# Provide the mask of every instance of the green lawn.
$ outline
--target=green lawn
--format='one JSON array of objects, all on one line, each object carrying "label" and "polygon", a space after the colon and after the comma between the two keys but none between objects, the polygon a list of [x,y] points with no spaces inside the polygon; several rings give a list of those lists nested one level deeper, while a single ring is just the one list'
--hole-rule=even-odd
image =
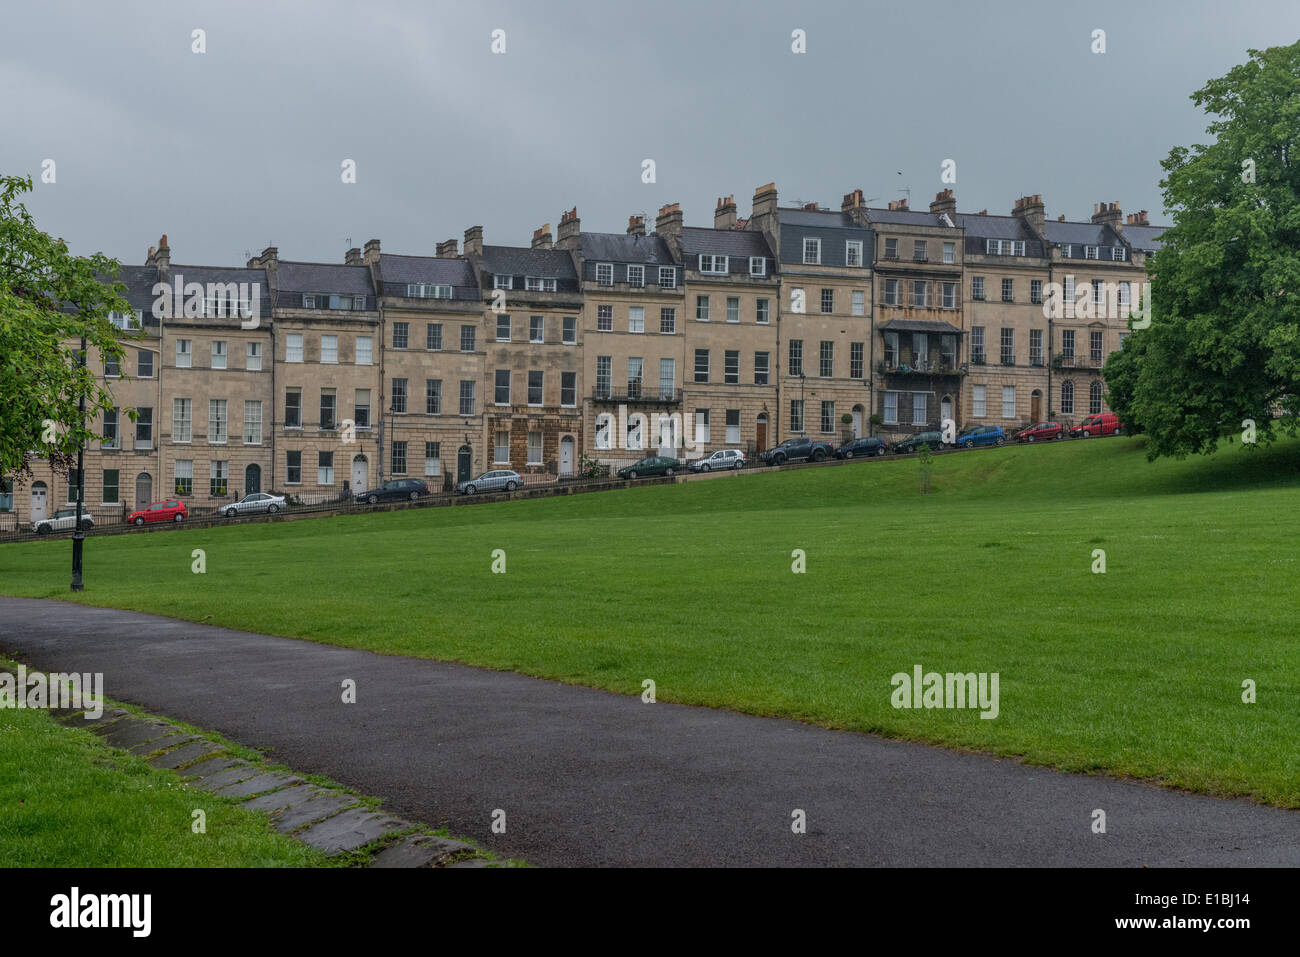
[{"label": "green lawn", "polygon": [[[1300,442],[1256,450],[1234,445],[1210,459],[1146,463],[1139,439],[1122,438],[950,454],[934,459],[932,495],[920,495],[915,459],[867,462],[554,499],[88,539],[84,601],[394,653],[457,660],[640,695],[643,678],[655,679],[658,700],[705,704],[1010,755],[1071,770],[1103,770],[1187,788],[1300,808],[1300,655],[1295,618],[1300,602],[1295,517],[1300,500]],[[917,664],[938,672],[999,672],[1000,716],[987,721],[974,710],[895,710],[889,678]],[[0,545],[0,590],[15,595],[69,598],[67,541]],[[190,573],[193,548],[206,550],[207,574]],[[791,551],[807,551],[807,574],[791,573]],[[1257,682],[1258,704],[1241,702],[1243,679]],[[491,574],[493,549],[506,551],[507,574]],[[1095,548],[1106,550],[1106,574],[1091,573]]]},{"label": "green lawn", "polygon": [[[153,769],[141,758],[109,747],[87,729],[59,726],[46,711],[0,709],[0,867],[223,867],[328,866],[331,862],[320,852],[274,831],[265,815],[240,809],[228,800],[183,786],[175,772]],[[192,832],[194,809],[206,812],[206,834]]]}]

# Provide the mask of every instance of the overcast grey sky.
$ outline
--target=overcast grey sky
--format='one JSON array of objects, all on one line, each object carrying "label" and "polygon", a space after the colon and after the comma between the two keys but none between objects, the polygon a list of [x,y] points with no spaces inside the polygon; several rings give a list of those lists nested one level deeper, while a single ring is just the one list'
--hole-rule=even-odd
[{"label": "overcast grey sky", "polygon": [[[166,231],[176,263],[235,264],[273,240],[284,258],[341,262],[347,243],[381,238],[385,252],[432,254],[435,243],[481,223],[487,244],[528,244],[533,229],[576,204],[585,229],[622,232],[630,213],[654,214],[663,203],[681,201],[687,225],[710,225],[716,197],[733,192],[744,217],[755,186],[775,180],[782,197],[834,205],[854,187],[883,205],[910,186],[913,208],[924,207],[941,187],[941,163],[956,160],[958,209],[1007,214],[1017,196],[1041,192],[1050,218],[1086,219],[1098,200],[1119,201],[1125,213],[1146,207],[1162,223],[1159,162],[1174,144],[1204,141],[1206,120],[1189,101],[1189,93],[1247,58],[1247,49],[1292,43],[1300,36],[1300,4],[1293,0],[1177,0],[853,2],[776,2],[520,0],[516,2],[117,1],[7,5],[0,26],[0,171],[31,174],[37,183],[27,202],[39,225],[83,253],[99,250],[133,263]],[[792,53],[791,31],[806,30],[807,53]],[[356,161],[357,183],[340,182],[343,160]],[[39,183],[45,159],[56,162],[56,183]],[[195,28],[206,30],[206,54],[191,52]],[[657,183],[641,182],[645,158],[656,161]],[[1106,30],[1106,53],[1091,52],[1094,29]],[[490,51],[495,29],[505,30],[506,53]]]}]

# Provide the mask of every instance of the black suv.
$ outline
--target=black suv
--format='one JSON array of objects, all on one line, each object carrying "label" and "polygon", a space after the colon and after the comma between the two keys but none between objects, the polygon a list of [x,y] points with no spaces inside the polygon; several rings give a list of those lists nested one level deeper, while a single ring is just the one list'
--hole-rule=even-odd
[{"label": "black suv", "polygon": [[376,504],[383,501],[414,500],[430,494],[429,488],[424,481],[416,479],[399,479],[386,482],[379,488],[358,493],[353,500],[358,504]]},{"label": "black suv", "polygon": [[833,454],[835,458],[847,459],[870,456],[883,456],[889,447],[883,438],[875,437],[860,437],[845,444],[836,449]]},{"label": "black suv", "polygon": [[928,445],[931,451],[936,452],[946,448],[940,431],[930,431],[916,434],[892,446],[892,451],[896,453],[914,452],[922,444]]}]

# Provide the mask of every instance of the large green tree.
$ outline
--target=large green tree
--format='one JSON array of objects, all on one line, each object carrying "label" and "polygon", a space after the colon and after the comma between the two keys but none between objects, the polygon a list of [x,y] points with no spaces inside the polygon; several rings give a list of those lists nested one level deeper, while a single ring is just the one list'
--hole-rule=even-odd
[{"label": "large green tree", "polygon": [[1147,455],[1151,458],[1213,452],[1223,432],[1253,418],[1261,443],[1297,429],[1293,413],[1273,421],[1272,410],[1300,393],[1300,164],[1295,152],[1300,138],[1300,44],[1249,51],[1250,59],[1192,94],[1192,100],[1213,118],[1207,128],[1213,143],[1174,148],[1162,163],[1164,206],[1175,224],[1163,235],[1163,247],[1150,261],[1152,302],[1150,327],[1136,332],[1106,365],[1113,407],[1121,418],[1148,433]]},{"label": "large green tree", "polygon": [[[121,282],[110,281],[118,272],[118,262],[102,255],[71,256],[65,243],[39,230],[20,198],[33,187],[29,177],[0,176],[0,475],[28,474],[33,457],[48,458],[61,473],[74,466],[77,447],[102,438],[88,427],[102,410],[112,408],[116,403],[91,370],[78,361],[80,340],[84,337],[89,351],[121,360],[124,351],[116,338],[122,334],[108,318],[111,311],[131,313]],[[83,419],[78,406],[84,394],[86,409]]]}]

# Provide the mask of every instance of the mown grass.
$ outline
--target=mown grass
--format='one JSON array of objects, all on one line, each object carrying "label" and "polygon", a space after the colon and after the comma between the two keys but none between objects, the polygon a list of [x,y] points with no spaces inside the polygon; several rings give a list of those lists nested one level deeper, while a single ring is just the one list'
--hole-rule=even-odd
[{"label": "mown grass", "polygon": [[[329,866],[336,864],[318,851],[273,830],[266,815],[239,808],[234,802],[183,786],[175,772],[154,769],[141,758],[110,747],[86,729],[58,725],[45,710],[0,710],[0,867],[250,867]],[[193,833],[193,810],[204,810],[206,833]]]},{"label": "mown grass", "polygon": [[[1205,792],[1300,808],[1300,656],[1294,623],[1300,562],[1292,518],[1300,501],[1300,442],[1263,449],[1232,446],[1212,458],[1147,463],[1138,437],[945,454],[933,461],[932,494],[920,495],[916,460],[884,460],[555,499],[88,539],[84,601],[391,653],[456,660],[639,695],[644,678],[656,681],[658,699],[794,717],[824,725],[1011,755],[1069,770],[1111,772]],[[982,721],[975,710],[895,710],[889,678],[916,665],[939,672],[999,672],[1000,716]],[[0,546],[0,592],[67,599],[67,542],[35,542]],[[206,550],[207,574],[191,573],[193,548]],[[491,573],[494,549],[506,550],[507,573]],[[807,573],[790,571],[795,548],[807,552]],[[1106,574],[1092,574],[1094,548],[1106,550]],[[1241,701],[1245,679],[1257,682],[1258,703]]]}]

